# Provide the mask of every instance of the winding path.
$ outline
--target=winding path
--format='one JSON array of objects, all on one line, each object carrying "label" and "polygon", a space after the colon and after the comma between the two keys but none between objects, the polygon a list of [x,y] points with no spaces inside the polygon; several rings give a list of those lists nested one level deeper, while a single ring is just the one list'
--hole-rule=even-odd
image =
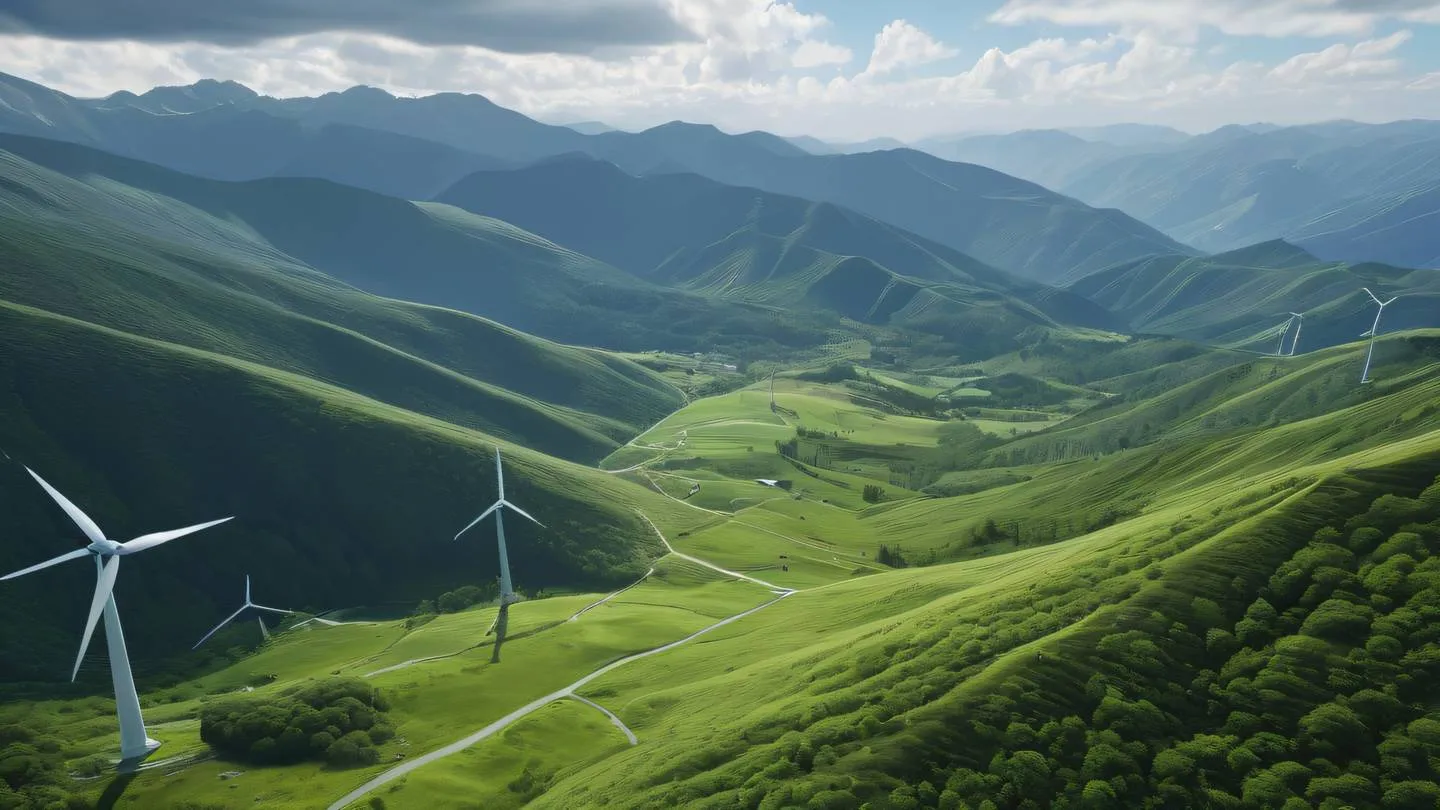
[{"label": "winding path", "polygon": [[[620,658],[596,670],[565,687],[537,699],[511,712],[471,735],[439,749],[415,758],[381,773],[329,806],[327,810],[342,810],[377,789],[435,761],[466,749],[488,738],[524,717],[557,700],[573,697],[576,690],[620,667],[631,662],[672,650],[708,633],[754,614],[775,604],[796,591],[786,590],[767,602],[738,614],[728,617],[678,640],[652,649]],[[742,575],[745,580],[757,581]]]},{"label": "winding path", "polygon": [[644,582],[656,572],[653,566],[642,577],[635,582],[625,587],[611,593],[582,608],[568,618],[566,622],[574,622],[583,614],[609,601],[623,593],[638,586]]},{"label": "winding path", "polygon": [[764,587],[779,595],[787,595],[796,591],[795,589],[785,588],[748,575],[721,567],[702,559],[675,550],[649,517],[637,509],[637,514],[647,523],[660,539],[670,554],[727,576],[747,581]]},{"label": "winding path", "polygon": [[638,739],[634,733],[627,727],[619,717],[609,710],[597,703],[577,694],[572,693],[570,697],[580,702],[588,705],[602,712],[610,721],[614,725],[626,736],[630,744],[634,745],[638,744]]}]

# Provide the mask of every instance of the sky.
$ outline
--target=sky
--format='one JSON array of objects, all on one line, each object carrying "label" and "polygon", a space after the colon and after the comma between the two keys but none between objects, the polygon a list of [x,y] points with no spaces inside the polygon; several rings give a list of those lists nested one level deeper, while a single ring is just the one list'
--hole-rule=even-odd
[{"label": "sky", "polygon": [[1199,133],[1232,123],[1440,118],[1440,0],[699,0],[124,0],[0,0],[0,70],[74,95],[92,97],[213,78],[235,80],[270,96],[316,95],[365,83],[403,96],[448,91],[479,93],[500,104],[549,122],[597,121],[635,130],[676,119],[716,125],[728,131],[764,130],[846,143],[887,136],[908,141],[960,133],[1134,122],[1164,124]]}]

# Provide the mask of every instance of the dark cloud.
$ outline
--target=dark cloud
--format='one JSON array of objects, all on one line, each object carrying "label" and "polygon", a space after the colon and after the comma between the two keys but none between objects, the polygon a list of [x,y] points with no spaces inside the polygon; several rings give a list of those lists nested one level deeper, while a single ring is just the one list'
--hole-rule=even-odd
[{"label": "dark cloud", "polygon": [[125,39],[156,42],[197,41],[229,46],[244,45],[268,38],[332,31],[354,31],[389,35],[426,45],[473,45],[513,53],[555,52],[588,53],[602,48],[662,44],[695,39],[658,0],[0,0],[0,31],[30,33],[68,40]]}]

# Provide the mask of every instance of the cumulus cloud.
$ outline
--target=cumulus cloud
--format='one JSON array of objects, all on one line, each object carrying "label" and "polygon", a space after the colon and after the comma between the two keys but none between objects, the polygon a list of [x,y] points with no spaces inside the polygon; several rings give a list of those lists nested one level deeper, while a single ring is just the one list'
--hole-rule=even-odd
[{"label": "cumulus cloud", "polygon": [[832,44],[828,42],[816,40],[806,40],[799,45],[792,54],[792,65],[797,68],[804,69],[832,65],[844,65],[852,60],[853,54],[849,48]]},{"label": "cumulus cloud", "polygon": [[1290,85],[1311,82],[1318,78],[1339,79],[1395,74],[1401,69],[1400,60],[1386,57],[1413,37],[1407,29],[1381,39],[1367,40],[1354,45],[1336,44],[1318,52],[1299,54],[1276,66],[1270,73],[1273,78]]},{"label": "cumulus cloud", "polygon": [[991,22],[1013,25],[1044,22],[1066,26],[1096,26],[1131,30],[1146,29],[1180,32],[1208,27],[1231,35],[1277,37],[1300,36],[1368,36],[1381,21],[1400,20],[1415,22],[1440,21],[1440,0],[1217,0],[1007,0],[1002,7],[990,15]]},{"label": "cumulus cloud", "polygon": [[588,53],[603,47],[662,44],[692,39],[696,35],[678,20],[675,7],[662,0],[550,0],[544,4],[519,0],[428,0],[413,3],[390,0],[130,0],[8,0],[0,9],[0,30],[72,40],[126,40],[156,42],[204,42],[221,45],[247,45],[270,39],[334,31],[368,32],[431,45],[472,45],[510,52]]},{"label": "cumulus cloud", "polygon": [[903,19],[897,19],[885,25],[875,37],[873,50],[864,74],[868,76],[879,76],[903,68],[922,65],[956,56],[958,51],[933,38],[930,34]]}]

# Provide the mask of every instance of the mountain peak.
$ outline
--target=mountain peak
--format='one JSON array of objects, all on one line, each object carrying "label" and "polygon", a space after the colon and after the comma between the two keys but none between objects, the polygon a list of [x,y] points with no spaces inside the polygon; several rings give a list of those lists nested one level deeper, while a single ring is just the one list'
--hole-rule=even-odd
[{"label": "mountain peak", "polygon": [[396,97],[380,88],[364,85],[356,85],[333,95],[343,98],[354,100],[389,100]]},{"label": "mountain peak", "polygon": [[1320,259],[1298,246],[1283,239],[1274,239],[1226,252],[1215,254],[1210,257],[1211,261],[1220,264],[1245,267],[1292,268],[1316,265],[1322,263]]},{"label": "mountain peak", "polygon": [[[259,94],[242,84],[229,80],[202,79],[190,85],[158,86],[137,97],[150,99],[179,96],[217,103],[226,103],[256,98]],[[124,90],[109,97],[113,98],[123,95]]]}]

